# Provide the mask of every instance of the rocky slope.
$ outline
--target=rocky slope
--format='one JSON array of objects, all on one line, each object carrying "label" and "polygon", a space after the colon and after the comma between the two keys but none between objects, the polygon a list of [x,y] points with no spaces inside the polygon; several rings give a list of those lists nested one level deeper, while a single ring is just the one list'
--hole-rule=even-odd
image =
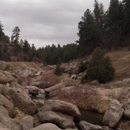
[{"label": "rocky slope", "polygon": [[[129,70],[128,72],[129,66],[128,64],[130,51],[123,51],[122,53],[117,51],[109,54],[109,55],[116,70],[116,76],[113,82],[105,84],[100,84],[96,81],[82,85],[80,83],[80,79],[83,73],[76,75],[77,69],[80,62],[78,61],[74,61],[67,64],[62,64],[66,73],[61,76],[55,76],[53,73],[56,66],[48,66],[44,67],[43,65],[38,63],[16,62],[8,62],[0,61],[0,130],[37,130],[41,129],[46,130],[59,130],[63,129],[68,130],[76,130],[78,125],[78,129],[83,130],[108,130],[112,128],[115,129],[115,127],[119,128],[123,130],[130,130],[128,119],[130,119],[130,87]],[[81,115],[79,111],[78,107],[84,109],[89,110],[93,110],[105,114],[102,121],[105,126],[100,126],[94,125],[80,119]],[[126,118],[128,120],[123,122],[119,122],[122,118]],[[45,96],[49,96],[52,98],[47,100]]]}]

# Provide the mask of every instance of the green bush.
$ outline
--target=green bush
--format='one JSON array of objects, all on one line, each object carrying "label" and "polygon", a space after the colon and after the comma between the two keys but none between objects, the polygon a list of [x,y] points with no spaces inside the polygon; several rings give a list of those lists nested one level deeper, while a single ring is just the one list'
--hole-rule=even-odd
[{"label": "green bush", "polygon": [[115,71],[111,64],[110,59],[107,55],[106,57],[105,54],[100,48],[96,48],[92,54],[92,57],[88,66],[87,71],[85,76],[83,77],[82,82],[82,84],[84,80],[97,80],[101,83],[104,83],[110,81],[114,78],[114,73]]},{"label": "green bush", "polygon": [[63,72],[61,67],[59,66],[61,65],[57,65],[55,71],[54,69],[54,74],[59,75],[59,76],[62,75],[62,71]]},{"label": "green bush", "polygon": [[87,68],[88,65],[88,61],[84,62],[80,62],[78,69],[78,73],[84,72]]}]

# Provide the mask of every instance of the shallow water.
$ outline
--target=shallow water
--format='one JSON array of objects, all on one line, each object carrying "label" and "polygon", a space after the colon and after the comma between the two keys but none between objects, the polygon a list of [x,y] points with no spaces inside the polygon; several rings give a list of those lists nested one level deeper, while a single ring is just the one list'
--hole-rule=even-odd
[{"label": "shallow water", "polygon": [[90,123],[97,125],[104,125],[102,124],[103,114],[100,114],[94,111],[89,111],[81,109],[80,108],[81,116],[81,120],[84,120]]}]

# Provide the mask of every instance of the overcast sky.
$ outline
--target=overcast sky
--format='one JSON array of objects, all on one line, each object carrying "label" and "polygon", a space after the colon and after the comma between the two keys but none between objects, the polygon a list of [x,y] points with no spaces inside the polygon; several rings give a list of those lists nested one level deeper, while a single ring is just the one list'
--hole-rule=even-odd
[{"label": "overcast sky", "polygon": [[[53,44],[61,44],[61,45],[69,43],[74,43],[78,38],[77,34],[78,30],[78,23],[83,15],[87,8],[93,10],[94,0],[0,0],[0,20],[2,23],[4,27],[4,33],[10,37],[15,26],[19,26],[20,30],[21,30],[20,35],[20,39],[27,39],[31,45],[33,42],[37,48],[40,47]],[[104,8],[107,9],[109,5],[109,0],[98,0],[98,1],[103,3],[104,4]]]}]

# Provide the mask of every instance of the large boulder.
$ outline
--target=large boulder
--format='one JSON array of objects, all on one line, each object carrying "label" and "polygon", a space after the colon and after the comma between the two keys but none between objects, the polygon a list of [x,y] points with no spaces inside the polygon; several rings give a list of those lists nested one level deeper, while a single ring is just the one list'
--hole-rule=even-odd
[{"label": "large boulder", "polygon": [[15,107],[17,107],[23,111],[24,112],[28,114],[34,114],[37,110],[37,108],[35,104],[26,92],[22,87],[22,85],[21,87],[18,83],[12,82],[14,83],[11,83],[10,87],[7,87],[6,85],[6,87],[3,93],[4,93],[5,96],[11,99]]},{"label": "large boulder", "polygon": [[69,115],[73,117],[74,117],[75,120],[80,120],[81,115],[77,106],[72,104],[73,103],[68,103],[63,101],[57,100],[48,100],[44,102],[46,103],[45,104],[42,108],[42,111],[51,111],[60,112],[64,114]]},{"label": "large boulder", "polygon": [[26,116],[20,120],[20,124],[22,125],[23,129],[24,130],[28,130],[32,128],[34,128],[34,118],[31,116]]},{"label": "large boulder", "polygon": [[16,113],[14,109],[14,106],[12,102],[11,102],[6,98],[2,95],[0,93],[0,105],[1,105],[7,109],[9,113],[10,117],[15,117]]},{"label": "large boulder", "polygon": [[49,111],[43,111],[41,112],[40,113],[39,111],[38,116],[41,122],[48,122],[53,123],[57,125],[62,128],[74,128],[75,126],[73,121],[73,117],[57,112]]},{"label": "large boulder", "polygon": [[0,83],[5,84],[10,83],[16,81],[16,79],[11,75],[6,75],[5,76],[4,71],[0,71]]},{"label": "large boulder", "polygon": [[128,87],[124,89],[123,90],[121,94],[120,93],[119,101],[124,105],[126,105],[128,101],[128,100],[130,97],[130,88]]},{"label": "large boulder", "polygon": [[28,130],[62,130],[55,125],[51,123],[46,123],[41,125],[40,125],[34,128]]},{"label": "large boulder", "polygon": [[80,121],[79,126],[80,130],[102,130],[102,127],[97,125],[94,125],[85,121]]},{"label": "large boulder", "polygon": [[4,70],[10,66],[11,66],[8,62],[0,61],[0,70]]},{"label": "large boulder", "polygon": [[124,111],[122,107],[122,103],[121,105],[120,102],[114,99],[113,101],[112,99],[112,103],[111,101],[110,105],[105,113],[105,115],[104,115],[102,123],[105,125],[107,125],[113,128],[117,125],[120,120],[122,116]]},{"label": "large boulder", "polygon": [[0,106],[0,125],[1,129],[2,127],[11,129],[12,130],[23,130],[23,129],[19,122],[14,119],[10,118],[9,115],[8,111],[2,106]]}]

